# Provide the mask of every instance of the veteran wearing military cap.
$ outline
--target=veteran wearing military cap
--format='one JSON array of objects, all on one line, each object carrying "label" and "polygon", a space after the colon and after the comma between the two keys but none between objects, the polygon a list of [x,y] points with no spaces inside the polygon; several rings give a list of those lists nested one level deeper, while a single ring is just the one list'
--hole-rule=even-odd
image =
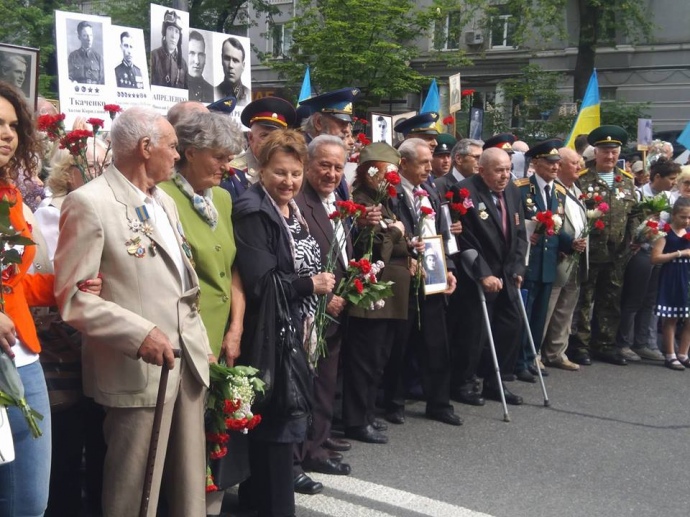
[{"label": "veteran wearing military cap", "polygon": [[[573,253],[573,237],[562,228],[566,198],[565,188],[555,181],[559,172],[561,157],[558,150],[564,145],[560,139],[550,139],[537,144],[524,155],[531,159],[536,173],[528,178],[521,178],[515,181],[521,195],[523,214],[526,222],[532,221],[536,225],[533,232],[529,237],[530,244],[528,265],[523,286],[527,291],[526,309],[530,326],[524,330],[525,334],[522,341],[522,347],[516,366],[517,379],[527,382],[535,382],[536,368],[541,366],[541,361],[533,356],[526,333],[531,331],[537,353],[539,351],[545,327],[548,306],[553,284],[556,276],[559,253]],[[554,225],[550,233],[543,224],[536,223],[537,214],[551,211]]]},{"label": "veteran wearing military cap", "polygon": [[182,26],[180,16],[173,10],[166,10],[162,26],[162,45],[151,52],[151,84],[161,86],[174,88],[187,89],[187,64],[181,53]]},{"label": "veteran wearing military cap", "polygon": [[445,133],[441,133],[436,138],[438,144],[433,152],[432,161],[432,172],[430,176],[430,180],[434,180],[444,176],[450,172],[452,163],[451,160],[451,152],[457,140],[450,135]]},{"label": "veteran wearing military cap", "polygon": [[127,88],[144,89],[144,82],[142,72],[133,62],[133,40],[129,32],[125,31],[120,34],[120,46],[123,56],[122,62],[115,68],[115,75],[118,88]]},{"label": "veteran wearing military cap", "polygon": [[273,131],[286,129],[293,126],[295,119],[295,110],[291,103],[278,97],[264,97],[248,104],[243,110],[240,118],[245,127],[249,128],[247,135],[249,147],[233,160],[230,164],[234,173],[230,178],[222,182],[221,186],[229,191],[234,201],[252,184],[256,183],[259,179],[259,167],[256,156],[262,143]]},{"label": "veteran wearing military cap", "polygon": [[426,112],[414,116],[400,122],[394,126],[394,130],[398,133],[403,134],[405,140],[413,138],[418,138],[423,140],[428,143],[429,147],[433,153],[438,144],[437,137],[439,134],[436,128],[436,124],[439,118],[438,112]]},{"label": "veteran wearing military cap", "polygon": [[517,138],[513,134],[507,133],[502,133],[493,136],[485,141],[483,148],[484,151],[491,148],[495,148],[502,149],[510,155],[514,153],[512,146],[512,144],[516,142]]},{"label": "veteran wearing military cap", "polygon": [[[622,282],[627,261],[631,253],[629,246],[637,220],[630,216],[636,201],[634,179],[630,173],[616,167],[622,145],[626,144],[628,136],[622,127],[606,125],[593,130],[588,136],[588,143],[594,147],[594,165],[580,172],[579,182],[587,209],[593,208],[601,200],[609,205],[610,209],[602,217],[604,229],[594,229],[589,236],[589,276],[581,287],[576,333],[571,338],[569,358],[576,363],[586,365],[591,364],[590,353],[594,353],[600,360],[623,366],[628,363],[614,345],[620,318],[620,301]],[[596,322],[597,333],[592,332],[592,321]]]},{"label": "veteran wearing military cap", "polygon": [[83,84],[104,84],[104,79],[103,60],[101,55],[93,49],[93,43],[94,39],[93,30],[91,23],[86,21],[81,21],[77,26],[77,33],[81,44],[80,48],[70,53],[68,57],[68,70],[69,80]]}]

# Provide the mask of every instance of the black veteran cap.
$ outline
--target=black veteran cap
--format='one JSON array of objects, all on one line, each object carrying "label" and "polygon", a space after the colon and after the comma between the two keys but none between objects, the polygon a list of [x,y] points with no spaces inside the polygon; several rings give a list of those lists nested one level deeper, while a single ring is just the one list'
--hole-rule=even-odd
[{"label": "black veteran cap", "polygon": [[310,109],[312,113],[319,112],[328,114],[347,122],[352,122],[353,102],[360,92],[358,88],[349,87],[338,90],[332,92],[328,92],[302,101],[299,106],[306,106]]},{"label": "black veteran cap", "polygon": [[231,114],[236,106],[237,101],[234,96],[229,96],[211,103],[206,107],[211,111],[227,114]]},{"label": "black veteran cap", "polygon": [[378,143],[373,143],[365,147],[360,151],[359,162],[360,164],[372,161],[379,161],[393,164],[398,166],[400,162],[400,153],[395,148],[384,142],[376,142]]},{"label": "black veteran cap", "polygon": [[243,124],[247,127],[257,124],[274,128],[283,129],[293,126],[296,116],[295,110],[291,103],[283,99],[275,97],[264,97],[248,104],[243,110],[240,118]]},{"label": "black veteran cap", "polygon": [[436,123],[440,116],[435,112],[427,112],[416,115],[396,124],[394,128],[396,132],[401,133],[406,137],[422,134],[431,135],[437,135],[439,134],[436,128]]},{"label": "black veteran cap", "polygon": [[542,158],[553,162],[562,160],[558,151],[563,145],[563,141],[559,139],[549,139],[536,144],[525,153],[525,156],[534,159]]},{"label": "black veteran cap", "polygon": [[614,125],[602,125],[590,132],[587,138],[589,144],[596,147],[619,147],[625,145],[627,142],[628,136],[626,131],[622,127]]},{"label": "black veteran cap", "polygon": [[490,148],[498,148],[503,150],[511,154],[514,152],[512,148],[512,144],[516,141],[516,137],[512,134],[508,133],[504,133],[493,136],[484,142],[483,150],[486,150]]},{"label": "black veteran cap", "polygon": [[434,156],[439,155],[450,154],[452,149],[456,143],[456,139],[449,134],[445,133],[441,133],[436,136],[437,145],[433,153]]}]

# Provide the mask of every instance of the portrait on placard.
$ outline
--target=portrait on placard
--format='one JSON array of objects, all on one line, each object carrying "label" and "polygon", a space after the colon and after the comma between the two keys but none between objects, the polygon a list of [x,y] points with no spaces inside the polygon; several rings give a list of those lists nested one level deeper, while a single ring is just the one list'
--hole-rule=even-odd
[{"label": "portrait on placard", "polygon": [[28,101],[30,105],[35,107],[36,103],[38,83],[38,66],[39,50],[33,48],[16,46],[5,44],[0,44],[0,80],[4,81],[14,86],[22,92]]},{"label": "portrait on placard", "polygon": [[102,22],[91,19],[82,19],[74,18],[66,20],[66,32],[67,46],[69,50],[68,59],[68,77],[73,83],[85,85],[105,85],[105,69],[103,59],[103,44],[104,28]]},{"label": "portrait on placard", "polygon": [[425,246],[422,265],[424,272],[424,293],[427,295],[441,293],[447,289],[447,281],[445,257],[442,238],[439,234],[438,236],[427,237],[423,239]]},{"label": "portrait on placard", "polygon": [[218,54],[218,60],[215,66],[217,80],[215,88],[215,100],[219,100],[228,96],[234,96],[237,100],[237,107],[243,107],[251,101],[251,52],[249,39],[242,37],[231,35],[216,33],[214,40],[214,49]]},{"label": "portrait on placard", "polygon": [[457,111],[461,111],[461,74],[460,73],[449,76],[449,90],[450,96],[449,107],[449,111],[451,114]]},{"label": "portrait on placard", "polygon": [[480,140],[482,139],[483,125],[483,119],[484,109],[476,107],[472,107],[470,110],[469,139]]},{"label": "portrait on placard", "polygon": [[392,118],[393,117],[377,113],[372,113],[370,116],[370,126],[372,134],[372,142],[385,142],[392,146],[392,137],[393,131]]},{"label": "portrait on placard", "polygon": [[398,124],[416,115],[417,115],[417,111],[412,111],[394,115],[392,118],[392,136],[394,141],[392,145],[396,143],[404,141],[404,135],[401,133],[395,132],[394,128]]},{"label": "portrait on placard", "polygon": [[652,119],[638,119],[637,146],[637,150],[647,150],[651,144],[653,139],[653,123]]},{"label": "portrait on placard", "polygon": [[186,90],[187,86],[188,65],[186,57],[187,53],[187,34],[189,26],[189,13],[151,3],[150,17],[151,51],[151,85]]},{"label": "portrait on placard", "polygon": [[187,83],[188,81],[189,100],[199,101],[207,104],[214,101],[213,70],[213,64],[216,58],[221,56],[215,56],[213,44],[213,33],[203,30],[191,29],[189,33],[187,58],[188,72]]},{"label": "portrait on placard", "polygon": [[145,39],[143,29],[112,25],[107,37],[108,47],[113,51],[105,55],[107,69],[114,76],[115,92],[113,102],[120,104],[123,109],[134,105],[150,105],[150,86],[146,55]]}]

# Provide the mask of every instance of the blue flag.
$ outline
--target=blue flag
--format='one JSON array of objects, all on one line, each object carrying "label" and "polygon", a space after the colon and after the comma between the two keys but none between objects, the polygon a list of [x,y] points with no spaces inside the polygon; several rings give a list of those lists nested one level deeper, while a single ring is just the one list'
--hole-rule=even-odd
[{"label": "blue flag", "polygon": [[310,73],[310,69],[309,64],[306,69],[301,89],[298,100],[298,104],[307,99],[311,98],[312,94],[311,88]]},{"label": "blue flag", "polygon": [[439,113],[440,107],[440,100],[438,88],[437,84],[435,79],[433,79],[431,84],[426,98],[420,110],[420,113],[425,113],[434,112]]},{"label": "blue flag", "polygon": [[690,149],[690,122],[688,122],[688,123],[682,132],[677,138],[677,141],[688,149]]}]

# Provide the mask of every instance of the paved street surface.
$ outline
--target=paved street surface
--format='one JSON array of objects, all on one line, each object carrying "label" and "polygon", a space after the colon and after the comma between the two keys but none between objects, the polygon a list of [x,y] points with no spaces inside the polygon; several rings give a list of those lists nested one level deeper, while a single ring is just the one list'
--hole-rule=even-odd
[{"label": "paved street surface", "polygon": [[500,403],[488,401],[483,408],[454,404],[465,423],[459,429],[425,419],[423,402],[410,402],[404,426],[389,425],[389,445],[371,445],[353,442],[353,450],[344,456],[353,468],[350,477],[313,475],[327,487],[317,496],[297,496],[297,515],[305,517],[413,517],[432,516],[445,517],[626,516],[687,517],[690,513],[690,412],[687,405],[690,394],[690,372],[672,372],[659,363],[645,362],[622,367],[598,363],[574,373],[551,369],[546,382],[552,407],[544,408],[539,384],[508,383],[510,389],[526,398],[524,407],[509,406],[512,422],[503,423]]}]

